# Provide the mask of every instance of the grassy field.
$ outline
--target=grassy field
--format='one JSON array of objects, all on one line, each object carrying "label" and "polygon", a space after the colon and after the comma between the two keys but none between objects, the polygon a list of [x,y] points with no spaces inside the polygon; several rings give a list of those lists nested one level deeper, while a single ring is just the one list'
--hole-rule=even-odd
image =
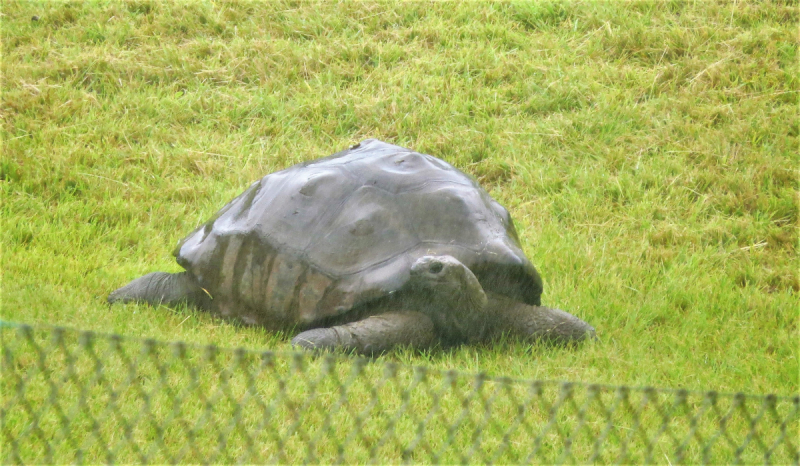
[{"label": "grassy field", "polygon": [[512,213],[525,250],[546,281],[543,303],[565,309],[594,325],[601,341],[573,349],[544,348],[511,342],[420,354],[399,350],[386,360],[516,377],[757,393],[797,394],[798,388],[798,116],[797,2],[734,2],[354,3],[4,2],[2,6],[2,287],[2,319],[18,322],[43,323],[131,335],[261,349],[289,350],[288,337],[226,323],[199,312],[134,305],[106,306],[106,295],[131,279],[155,270],[178,271],[171,253],[175,243],[260,176],[298,162],[327,155],[373,136],[443,158],[478,179]]}]

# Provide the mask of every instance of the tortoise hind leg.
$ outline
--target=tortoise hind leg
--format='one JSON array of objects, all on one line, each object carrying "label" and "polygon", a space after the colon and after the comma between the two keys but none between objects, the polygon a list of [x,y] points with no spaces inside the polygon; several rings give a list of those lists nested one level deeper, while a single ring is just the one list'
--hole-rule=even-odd
[{"label": "tortoise hind leg", "polygon": [[111,293],[108,297],[108,302],[112,304],[116,302],[144,302],[154,305],[164,304],[169,305],[184,303],[204,309],[209,307],[210,299],[193,277],[187,272],[174,273],[154,272],[134,280]]},{"label": "tortoise hind leg", "polygon": [[302,332],[293,338],[291,342],[293,346],[311,350],[327,350],[340,349],[366,355],[380,354],[398,346],[408,346],[420,349],[430,347],[435,341],[434,325],[431,319],[424,314],[417,312],[388,312],[343,325],[326,328],[317,328]]}]

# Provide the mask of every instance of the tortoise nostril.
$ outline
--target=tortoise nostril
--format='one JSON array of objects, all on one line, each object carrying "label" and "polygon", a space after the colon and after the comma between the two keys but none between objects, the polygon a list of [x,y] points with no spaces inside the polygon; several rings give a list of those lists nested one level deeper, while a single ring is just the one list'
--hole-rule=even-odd
[{"label": "tortoise nostril", "polygon": [[444,265],[440,262],[435,262],[429,267],[429,271],[434,274],[437,274],[442,271]]}]

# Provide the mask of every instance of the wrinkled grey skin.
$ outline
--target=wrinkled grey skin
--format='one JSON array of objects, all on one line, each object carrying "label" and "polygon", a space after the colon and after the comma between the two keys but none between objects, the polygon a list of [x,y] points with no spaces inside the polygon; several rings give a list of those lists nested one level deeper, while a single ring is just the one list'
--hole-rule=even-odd
[{"label": "wrinkled grey skin", "polygon": [[530,341],[543,339],[560,344],[594,338],[594,329],[585,322],[561,310],[540,306],[541,279],[522,251],[509,213],[469,177],[440,159],[375,140],[366,140],[348,150],[265,176],[183,240],[175,250],[176,259],[187,271],[173,274],[156,272],[139,278],[110,294],[108,302],[185,303],[224,316],[273,329],[300,328],[291,344],[306,349],[338,349],[365,354],[379,354],[400,345],[424,349],[435,345],[490,341],[504,334]]}]

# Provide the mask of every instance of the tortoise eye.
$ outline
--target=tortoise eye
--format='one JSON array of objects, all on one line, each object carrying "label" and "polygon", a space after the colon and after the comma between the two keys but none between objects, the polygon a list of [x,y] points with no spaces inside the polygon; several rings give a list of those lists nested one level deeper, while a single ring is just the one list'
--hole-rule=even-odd
[{"label": "tortoise eye", "polygon": [[436,262],[430,266],[429,271],[434,274],[437,274],[442,271],[444,265],[440,262]]}]

